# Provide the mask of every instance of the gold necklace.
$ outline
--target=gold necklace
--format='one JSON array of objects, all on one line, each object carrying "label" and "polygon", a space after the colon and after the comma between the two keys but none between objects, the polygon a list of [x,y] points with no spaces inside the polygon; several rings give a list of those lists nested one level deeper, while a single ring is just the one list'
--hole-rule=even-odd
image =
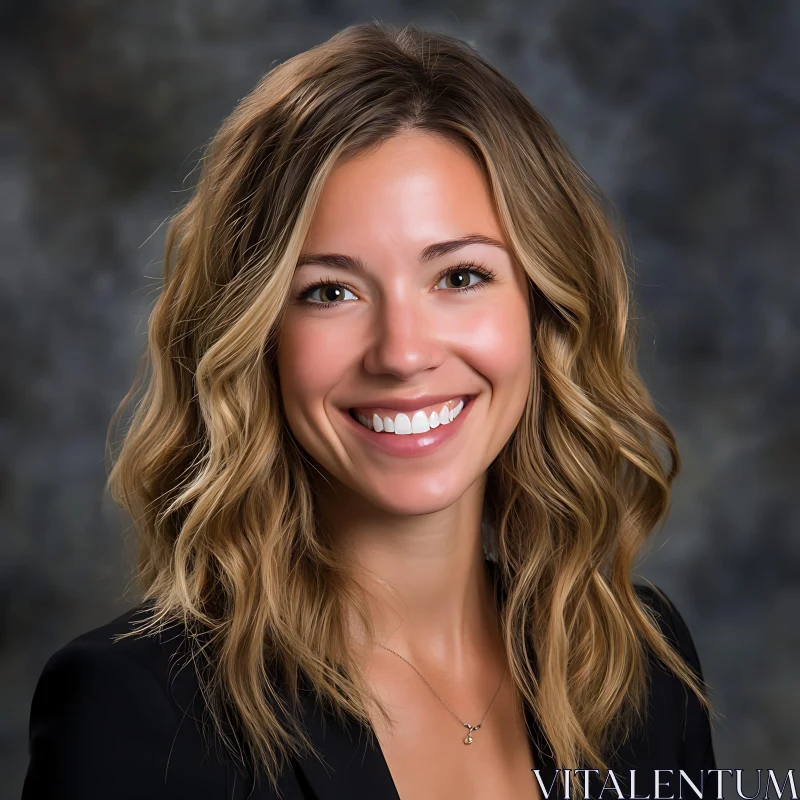
[{"label": "gold necklace", "polygon": [[470,745],[473,741],[472,732],[480,729],[485,721],[492,706],[503,684],[507,670],[507,663],[500,683],[500,684],[481,722],[477,725],[473,726],[461,720],[444,701],[441,697],[413,664],[400,654],[393,650],[382,645],[378,645],[384,649],[395,654],[409,664],[422,679],[428,687],[446,708],[459,722],[463,726],[468,730],[467,734],[463,740],[464,745]]}]

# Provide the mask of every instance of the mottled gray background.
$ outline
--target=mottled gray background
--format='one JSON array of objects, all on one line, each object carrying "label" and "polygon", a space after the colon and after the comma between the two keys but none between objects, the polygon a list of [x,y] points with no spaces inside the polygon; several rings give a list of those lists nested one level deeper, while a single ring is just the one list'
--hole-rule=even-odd
[{"label": "mottled gray background", "polygon": [[107,0],[6,0],[0,4],[0,83],[4,100],[0,136],[2,250],[0,484],[0,796],[18,797],[27,760],[27,720],[34,684],[47,656],[74,636],[128,608],[124,520],[104,496],[104,434],[111,414],[128,387],[144,340],[144,320],[158,288],[165,219],[186,198],[203,145],[223,118],[271,65],[309,47],[356,21],[418,22],[469,39],[520,85],[621,209],[631,228],[643,333],[641,366],[661,411],[675,428],[685,461],[669,521],[641,572],[669,592],[690,625],[723,722],[714,729],[720,767],[786,769],[800,766],[800,531],[797,494],[800,489],[798,205],[800,170],[800,3],[789,0],[614,2],[607,0],[473,0],[452,6],[436,1],[326,3],[322,0],[138,0],[134,4]]}]

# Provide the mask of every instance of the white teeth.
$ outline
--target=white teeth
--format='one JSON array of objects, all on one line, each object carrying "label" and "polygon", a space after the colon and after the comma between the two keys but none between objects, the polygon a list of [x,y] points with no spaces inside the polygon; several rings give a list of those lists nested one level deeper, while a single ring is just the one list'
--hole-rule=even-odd
[{"label": "white teeth", "polygon": [[403,435],[424,433],[441,425],[447,425],[455,419],[464,407],[464,401],[460,400],[451,410],[448,403],[444,404],[439,412],[434,411],[429,414],[421,410],[414,412],[411,418],[405,413],[398,413],[394,419],[388,416],[382,417],[375,413],[369,416],[359,411],[354,410],[353,414],[360,424],[369,429],[379,433],[385,432]]},{"label": "white teeth", "polygon": [[394,430],[395,434],[403,435],[412,434],[412,427],[408,416],[403,413],[399,413],[395,419]]},{"label": "white teeth", "polygon": [[366,427],[370,429],[373,427],[368,418],[363,413],[357,412],[356,416],[360,423]]},{"label": "white teeth", "polygon": [[411,429],[412,433],[424,433],[430,430],[430,424],[427,415],[422,411],[417,411],[413,416],[411,423]]}]

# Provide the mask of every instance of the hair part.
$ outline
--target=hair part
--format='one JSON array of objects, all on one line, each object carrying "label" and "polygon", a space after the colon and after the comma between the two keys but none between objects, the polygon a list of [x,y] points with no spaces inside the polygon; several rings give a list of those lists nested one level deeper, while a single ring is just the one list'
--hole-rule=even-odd
[{"label": "hair part", "polygon": [[501,624],[513,682],[539,719],[560,768],[584,764],[604,771],[612,751],[647,711],[647,647],[710,708],[699,680],[662,634],[652,613],[636,596],[629,574],[652,529],[668,515],[671,485],[681,466],[675,438],[653,404],[637,372],[625,238],[615,210],[520,90],[468,44],[445,34],[372,22],[355,25],[270,70],[223,123],[206,150],[194,195],[170,222],[166,238],[163,288],[149,317],[148,344],[137,378],[112,419],[108,442],[123,410],[141,393],[108,480],[113,497],[132,517],[139,548],[136,575],[150,616],[130,635],[146,635],[180,622],[190,634],[191,653],[216,730],[243,764],[254,765],[275,784],[284,757],[306,755],[312,746],[294,715],[303,683],[342,721],[347,714],[370,730],[370,706],[392,722],[360,672],[348,643],[346,616],[354,611],[372,639],[368,607],[345,562],[317,530],[309,461],[292,436],[283,413],[274,358],[283,313],[297,260],[326,178],[337,165],[407,131],[441,136],[470,153],[482,170],[514,257],[528,278],[534,360],[528,400],[517,428],[489,470],[484,516],[504,587]]}]

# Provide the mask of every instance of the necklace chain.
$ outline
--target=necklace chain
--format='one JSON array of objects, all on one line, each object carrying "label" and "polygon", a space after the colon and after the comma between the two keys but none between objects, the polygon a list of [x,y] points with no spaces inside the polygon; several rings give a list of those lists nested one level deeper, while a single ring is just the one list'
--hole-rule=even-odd
[{"label": "necklace chain", "polygon": [[481,728],[487,717],[496,699],[503,684],[507,670],[507,664],[506,666],[498,688],[487,709],[482,720],[478,725],[472,726],[460,719],[441,697],[414,665],[403,656],[392,649],[379,644],[380,647],[396,655],[407,663],[419,676],[449,712],[452,716],[456,718],[462,726],[469,730],[463,741],[467,745],[473,742],[472,732]]}]

